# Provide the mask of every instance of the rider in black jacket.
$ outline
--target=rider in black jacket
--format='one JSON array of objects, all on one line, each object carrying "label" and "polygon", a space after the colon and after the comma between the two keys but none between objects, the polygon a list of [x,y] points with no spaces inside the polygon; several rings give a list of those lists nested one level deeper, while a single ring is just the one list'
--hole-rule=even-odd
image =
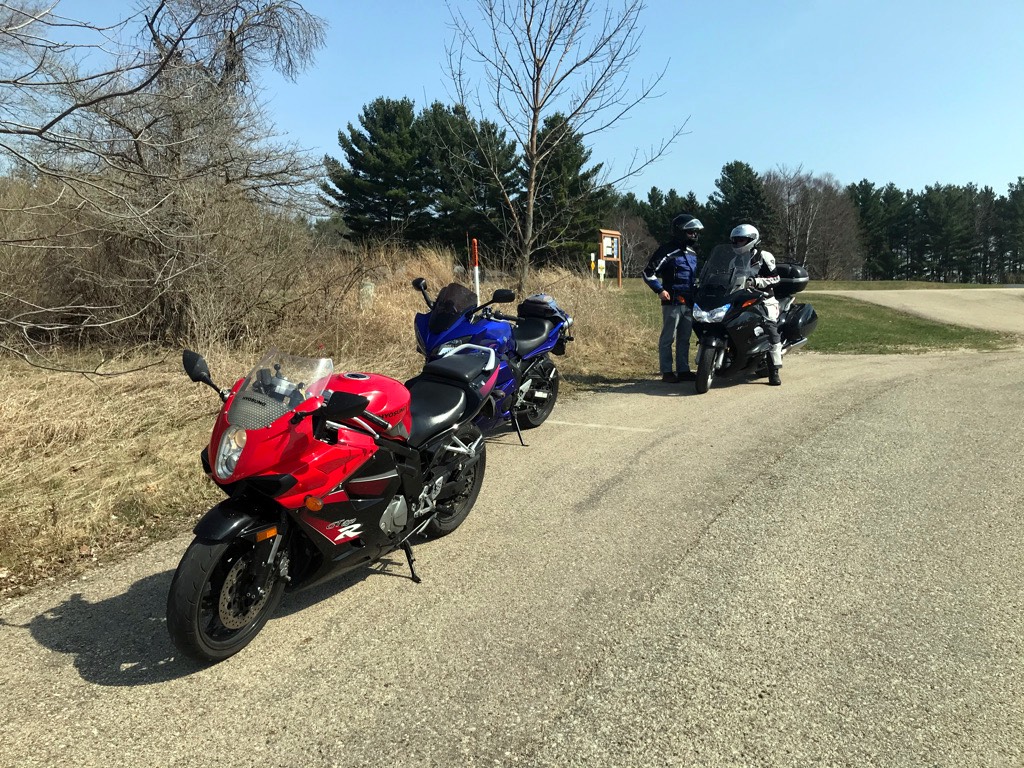
[{"label": "rider in black jacket", "polygon": [[[663,328],[659,338],[659,364],[663,382],[693,381],[695,377],[689,366],[689,345],[692,326],[692,301],[697,268],[695,247],[703,226],[696,217],[683,213],[672,220],[672,241],[662,245],[654,252],[642,274],[644,280],[661,299],[663,318]],[[674,374],[672,348],[673,338],[676,345]]]}]

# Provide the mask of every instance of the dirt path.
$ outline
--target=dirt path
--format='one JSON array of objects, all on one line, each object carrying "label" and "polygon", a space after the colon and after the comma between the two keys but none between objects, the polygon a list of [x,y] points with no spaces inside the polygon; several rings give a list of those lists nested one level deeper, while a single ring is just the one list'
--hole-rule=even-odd
[{"label": "dirt path", "polygon": [[[1018,288],[943,289],[929,290],[885,290],[819,291],[825,293],[845,296],[922,316],[942,322],[1024,335],[1024,287]],[[805,295],[812,296],[816,291],[808,290]]]}]

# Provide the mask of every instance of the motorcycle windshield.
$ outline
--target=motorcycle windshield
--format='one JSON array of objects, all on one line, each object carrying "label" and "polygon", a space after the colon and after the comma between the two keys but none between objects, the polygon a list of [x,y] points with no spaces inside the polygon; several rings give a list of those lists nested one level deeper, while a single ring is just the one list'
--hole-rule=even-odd
[{"label": "motorcycle windshield", "polygon": [[429,315],[428,322],[428,328],[431,333],[441,333],[447,330],[464,314],[469,310],[475,309],[478,305],[476,294],[465,286],[455,283],[451,283],[440,290]]},{"label": "motorcycle windshield", "polygon": [[723,299],[744,288],[746,279],[755,275],[758,270],[750,264],[750,253],[736,254],[731,245],[723,244],[715,247],[701,270],[698,282],[698,302],[702,299],[706,302],[716,299]]},{"label": "motorcycle windshield", "polygon": [[228,423],[247,430],[266,427],[310,397],[322,394],[333,370],[333,361],[329,358],[309,358],[285,354],[271,348],[249,373],[235,396],[227,415]]}]

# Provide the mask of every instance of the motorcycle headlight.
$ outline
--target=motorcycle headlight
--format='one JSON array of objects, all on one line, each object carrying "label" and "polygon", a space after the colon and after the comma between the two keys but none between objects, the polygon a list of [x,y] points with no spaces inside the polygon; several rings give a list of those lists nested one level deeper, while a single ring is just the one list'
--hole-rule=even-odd
[{"label": "motorcycle headlight", "polygon": [[693,319],[698,322],[704,322],[713,323],[722,321],[730,308],[731,304],[726,304],[710,311],[703,311],[696,303],[693,307]]},{"label": "motorcycle headlight", "polygon": [[246,432],[243,428],[236,426],[229,426],[222,435],[215,464],[215,473],[222,480],[228,480],[234,472],[246,442]]},{"label": "motorcycle headlight", "polygon": [[432,357],[441,357],[446,355],[453,351],[456,348],[471,341],[471,335],[450,340],[434,348],[432,353]]}]

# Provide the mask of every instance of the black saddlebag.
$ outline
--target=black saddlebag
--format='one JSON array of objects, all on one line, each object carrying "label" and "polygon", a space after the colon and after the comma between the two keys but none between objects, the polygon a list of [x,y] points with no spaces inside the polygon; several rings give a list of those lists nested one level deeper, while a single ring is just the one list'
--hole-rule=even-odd
[{"label": "black saddlebag", "polygon": [[818,321],[818,317],[812,305],[808,304],[794,304],[790,308],[780,329],[780,334],[787,343],[793,344],[809,336],[816,328]]}]

